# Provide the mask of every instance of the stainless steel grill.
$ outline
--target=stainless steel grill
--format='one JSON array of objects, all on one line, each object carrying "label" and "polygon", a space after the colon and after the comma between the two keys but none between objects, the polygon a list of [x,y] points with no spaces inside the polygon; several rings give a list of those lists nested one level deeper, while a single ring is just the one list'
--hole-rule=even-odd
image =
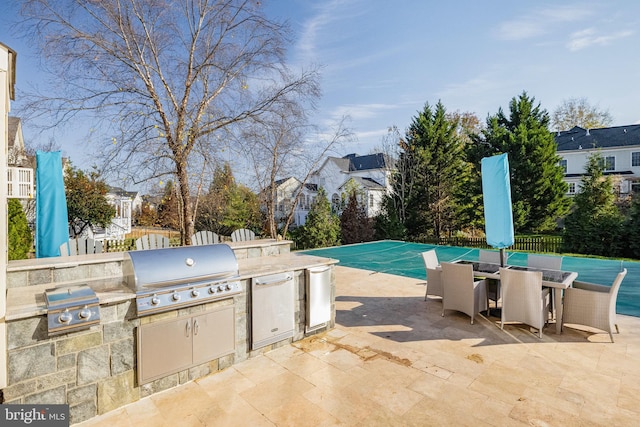
[{"label": "stainless steel grill", "polygon": [[237,259],[232,249],[227,244],[217,244],[213,245],[190,246],[128,252],[123,263],[123,272],[125,283],[135,292],[138,315],[145,315],[230,297],[241,292]]},{"label": "stainless steel grill", "polygon": [[71,285],[45,290],[45,300],[47,305],[48,333],[51,335],[85,329],[100,322],[100,314],[99,301],[94,291],[86,284],[80,285]]}]

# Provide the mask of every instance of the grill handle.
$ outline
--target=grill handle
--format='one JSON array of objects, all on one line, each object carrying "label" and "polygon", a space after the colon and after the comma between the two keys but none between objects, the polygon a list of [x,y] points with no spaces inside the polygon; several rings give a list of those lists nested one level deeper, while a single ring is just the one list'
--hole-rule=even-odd
[{"label": "grill handle", "polygon": [[189,337],[191,332],[191,324],[189,320],[188,322],[187,320],[185,329],[186,337]]},{"label": "grill handle", "polygon": [[199,329],[199,324],[197,320],[198,319],[194,320],[194,333],[193,331],[194,336],[197,335],[198,335]]},{"label": "grill handle", "polygon": [[256,286],[270,286],[283,284],[293,279],[292,278],[291,276],[286,276],[286,277],[268,281],[256,280],[255,283]]}]

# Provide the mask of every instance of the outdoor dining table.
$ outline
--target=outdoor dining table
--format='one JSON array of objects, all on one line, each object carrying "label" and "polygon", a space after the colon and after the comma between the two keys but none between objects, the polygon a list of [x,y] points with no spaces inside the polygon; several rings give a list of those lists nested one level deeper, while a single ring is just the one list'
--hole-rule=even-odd
[{"label": "outdoor dining table", "polygon": [[[546,287],[553,288],[554,293],[553,297],[556,316],[556,333],[561,334],[563,305],[562,304],[563,290],[569,288],[577,277],[579,273],[565,271],[540,269],[540,268],[518,266],[512,265],[505,265],[504,268],[514,269],[528,271],[542,271],[543,275],[542,280],[542,285]],[[471,264],[473,267],[474,277],[479,277],[499,280],[500,276],[499,272],[501,266],[498,264],[481,262],[476,261],[458,260],[457,263]]]}]

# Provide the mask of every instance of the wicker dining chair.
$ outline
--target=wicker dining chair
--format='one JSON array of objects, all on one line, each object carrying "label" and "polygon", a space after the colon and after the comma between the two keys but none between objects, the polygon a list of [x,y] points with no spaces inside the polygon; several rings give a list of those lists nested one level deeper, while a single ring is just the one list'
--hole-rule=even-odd
[{"label": "wicker dining chair", "polygon": [[486,280],[475,280],[473,274],[473,266],[468,264],[441,262],[442,273],[443,303],[442,315],[444,318],[445,310],[456,310],[465,313],[471,317],[471,324],[473,324],[475,316],[480,312],[487,309],[486,286]]},{"label": "wicker dining chair", "polygon": [[512,322],[525,324],[533,327],[538,330],[538,337],[542,339],[542,331],[549,318],[550,293],[548,288],[542,288],[542,272],[538,271],[530,271],[514,270],[506,268],[501,268],[500,273],[502,297],[501,328],[503,331],[505,323]]},{"label": "wicker dining chair", "polygon": [[618,273],[611,286],[601,285],[578,281],[574,281],[572,287],[566,289],[564,298],[562,322],[562,328],[566,324],[577,324],[591,327],[608,332],[612,343],[614,342],[612,332],[614,328],[619,333],[616,317],[616,304],[618,292],[622,281],[626,275],[628,270],[624,269]]},{"label": "wicker dining chair", "polygon": [[439,263],[435,248],[421,253],[425,266],[427,282],[425,293],[425,302],[427,299],[427,295],[433,295],[441,297],[443,296],[441,277],[442,270],[438,269]]},{"label": "wicker dining chair", "polygon": [[561,256],[557,256],[534,254],[527,254],[527,266],[530,267],[549,270],[561,270],[563,257]]}]

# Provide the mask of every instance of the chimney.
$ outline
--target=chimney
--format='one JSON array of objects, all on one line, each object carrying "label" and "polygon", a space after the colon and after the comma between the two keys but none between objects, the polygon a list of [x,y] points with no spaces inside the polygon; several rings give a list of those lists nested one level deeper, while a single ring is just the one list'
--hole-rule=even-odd
[{"label": "chimney", "polygon": [[586,136],[590,136],[590,131],[587,127],[586,132]]}]

